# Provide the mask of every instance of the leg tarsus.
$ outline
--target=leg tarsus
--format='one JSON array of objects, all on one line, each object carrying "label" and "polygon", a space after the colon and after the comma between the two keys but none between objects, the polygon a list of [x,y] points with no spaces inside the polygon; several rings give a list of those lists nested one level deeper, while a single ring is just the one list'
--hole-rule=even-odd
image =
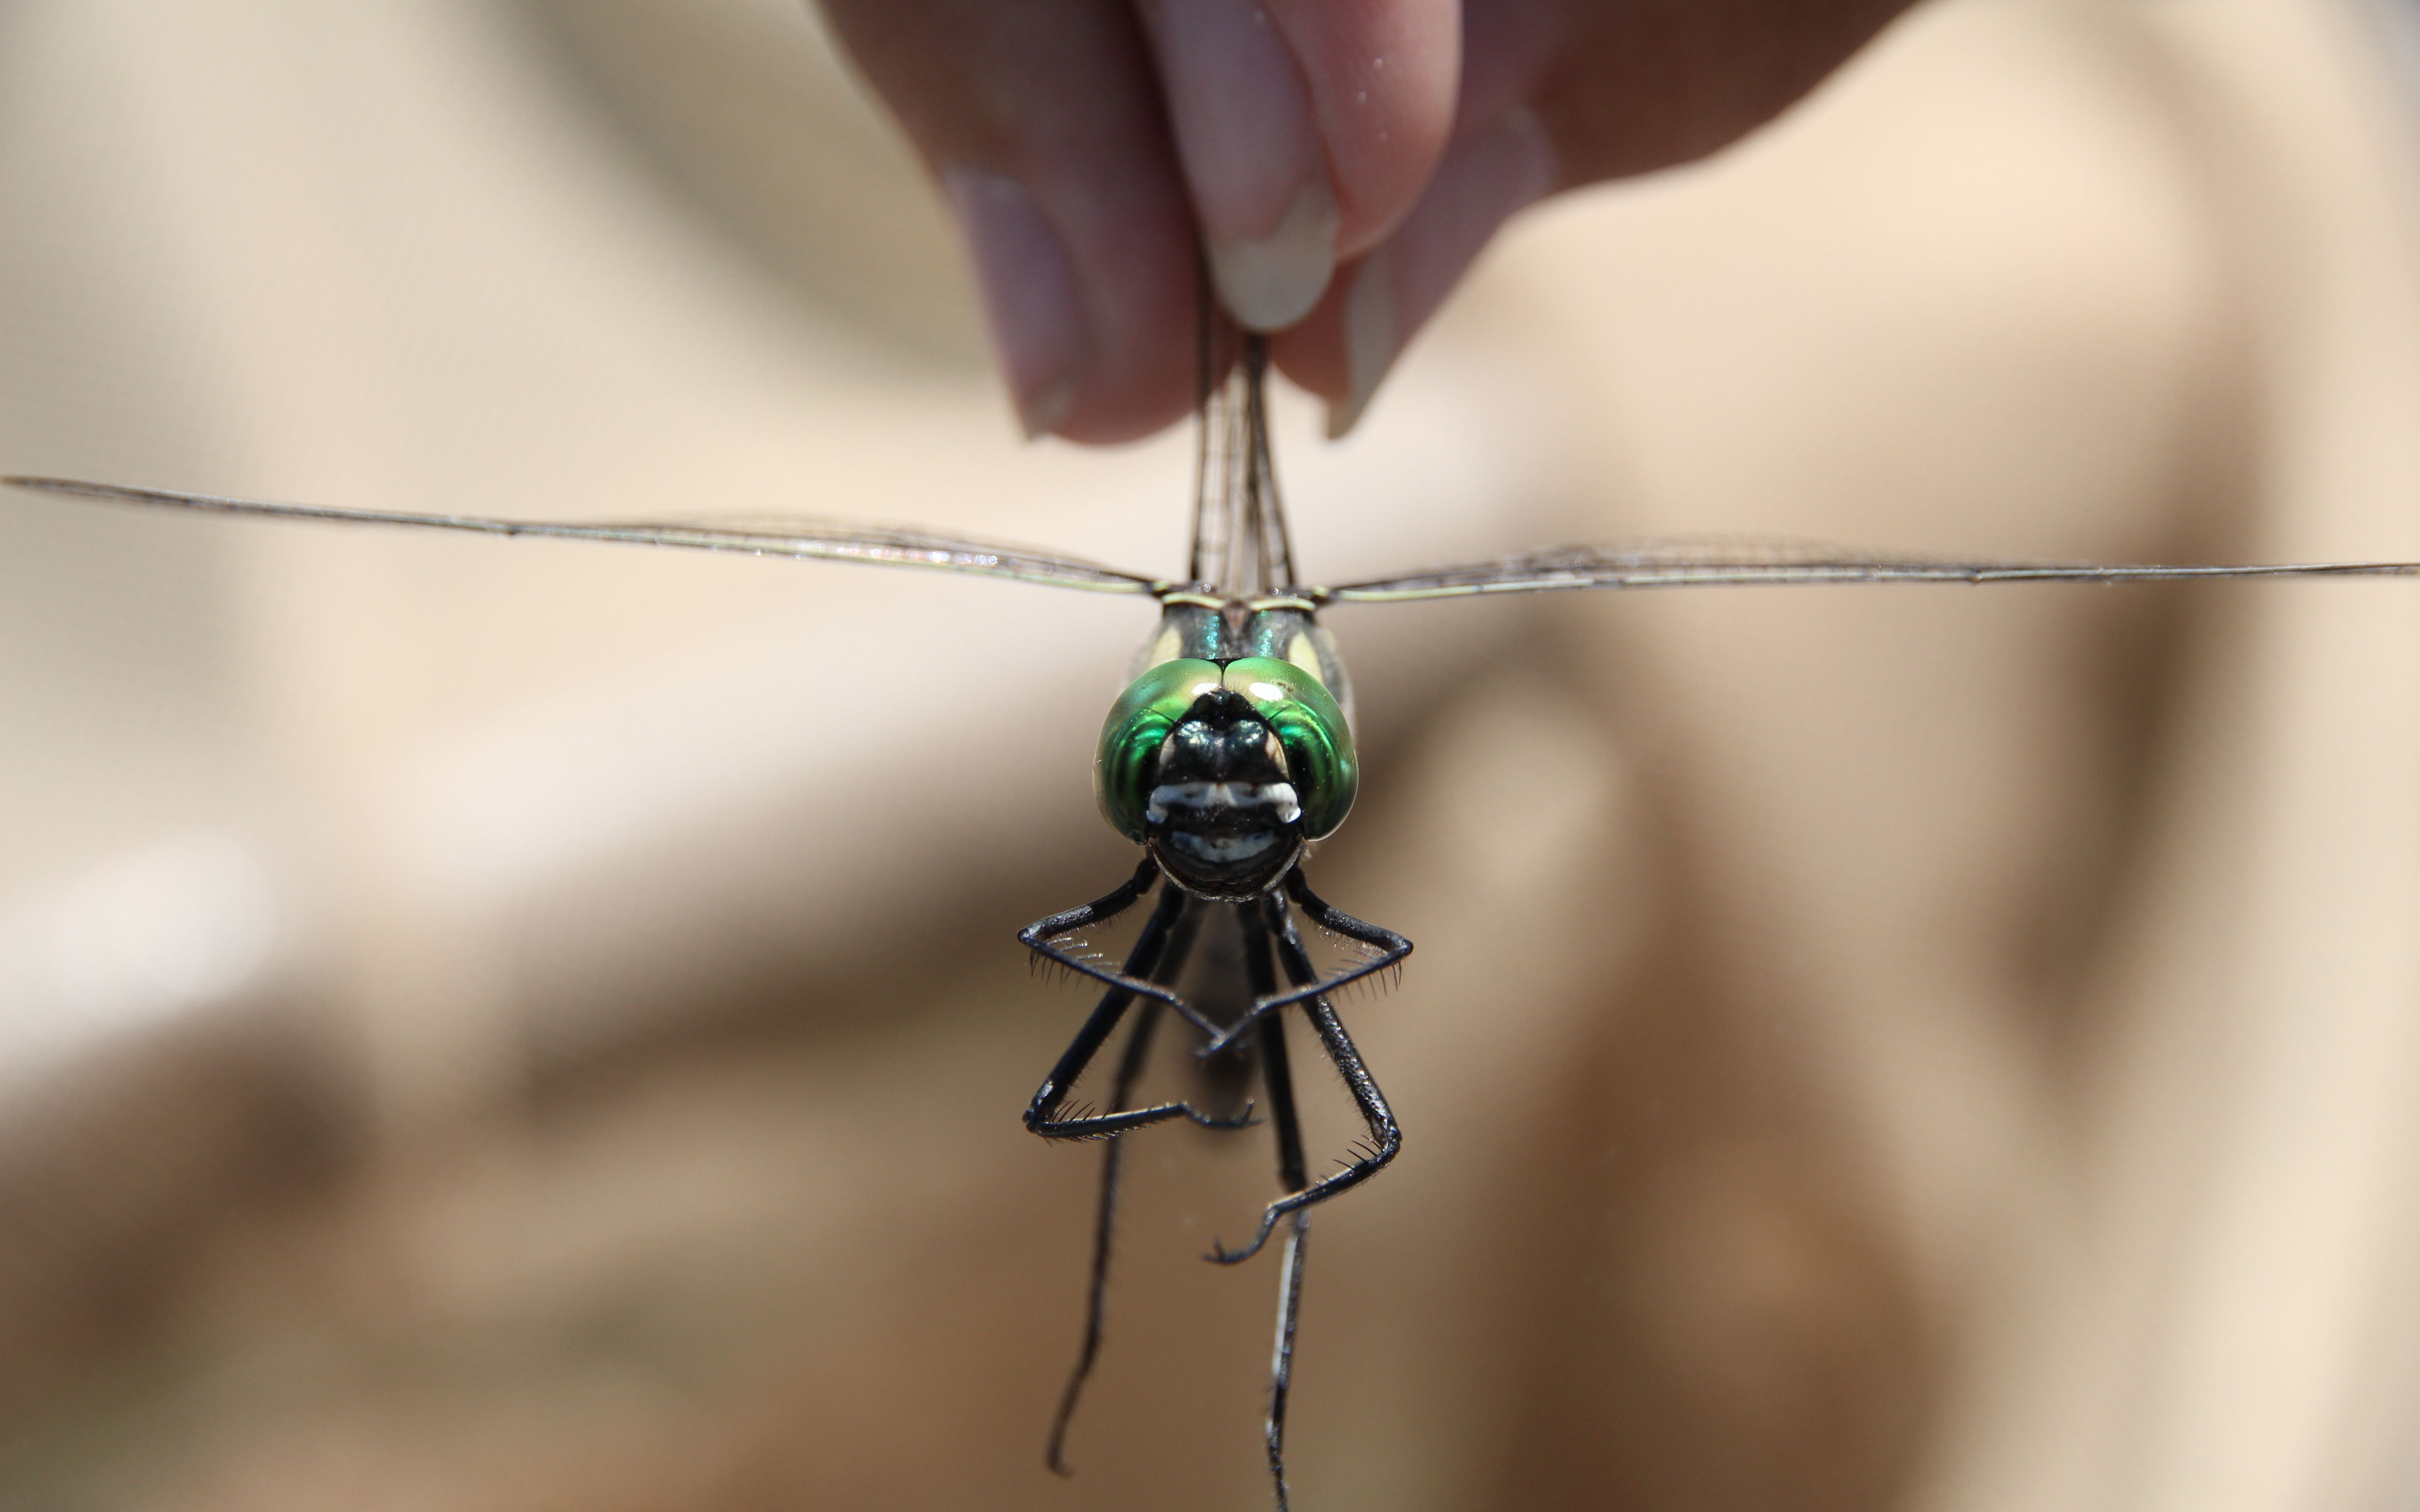
[{"label": "leg tarsus", "polygon": [[1282,1255],[1280,1305],[1271,1377],[1269,1402],[1264,1427],[1267,1459],[1273,1482],[1277,1512],[1289,1512],[1290,1494],[1283,1456],[1283,1441],[1296,1326],[1299,1315],[1304,1264],[1307,1253],[1308,1213],[1298,1211],[1292,1217],[1290,1232]]},{"label": "leg tarsus", "polygon": [[1030,1107],[1024,1119],[1029,1130],[1041,1137],[1066,1140],[1113,1138],[1129,1132],[1181,1118],[1207,1130],[1229,1132],[1258,1126],[1254,1104],[1248,1102],[1241,1115],[1229,1119],[1205,1113],[1187,1102],[1177,1101],[1138,1109],[1067,1119],[1047,1119]]}]

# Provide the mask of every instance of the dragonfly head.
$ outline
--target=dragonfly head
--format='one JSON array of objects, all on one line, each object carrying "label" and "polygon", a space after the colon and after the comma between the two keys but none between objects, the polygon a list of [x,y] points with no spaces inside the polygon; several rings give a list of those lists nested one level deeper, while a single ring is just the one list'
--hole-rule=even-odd
[{"label": "dragonfly head", "polygon": [[1345,717],[1323,685],[1301,667],[1271,658],[1248,656],[1224,664],[1187,658],[1163,662],[1145,671],[1115,703],[1104,726],[1095,772],[1100,807],[1114,827],[1147,847],[1171,877],[1190,892],[1215,899],[1252,898],[1274,887],[1311,841],[1325,837],[1342,824],[1357,786],[1357,766]]}]

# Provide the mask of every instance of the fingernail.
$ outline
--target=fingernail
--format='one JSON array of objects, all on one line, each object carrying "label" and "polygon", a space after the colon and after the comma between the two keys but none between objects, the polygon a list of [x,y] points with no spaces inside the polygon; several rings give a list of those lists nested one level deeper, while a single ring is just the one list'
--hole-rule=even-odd
[{"label": "fingernail", "polygon": [[1301,69],[1264,7],[1250,0],[1151,0],[1144,12],[1156,49],[1179,153],[1209,248],[1214,283],[1230,312],[1250,330],[1274,331],[1294,324],[1316,305],[1333,274],[1339,212],[1329,183],[1327,163]]},{"label": "fingernail", "polygon": [[1264,237],[1226,241],[1213,238],[1208,244],[1213,278],[1225,307],[1248,329],[1264,332],[1281,330],[1297,322],[1316,305],[1332,278],[1339,211],[1323,174],[1320,179],[1303,184],[1276,229]]},{"label": "fingernail", "polygon": [[1517,107],[1451,146],[1421,200],[1390,239],[1355,267],[1343,298],[1342,323],[1350,390],[1328,411],[1329,439],[1342,438],[1356,426],[1406,344],[1441,304],[1501,224],[1552,190],[1556,173],[1552,142],[1532,112]]},{"label": "fingernail", "polygon": [[1063,244],[1026,190],[1013,179],[976,168],[952,165],[939,174],[944,192],[968,238],[992,338],[1028,440],[1055,430],[1073,408],[1086,356],[1085,326],[1073,268]]}]

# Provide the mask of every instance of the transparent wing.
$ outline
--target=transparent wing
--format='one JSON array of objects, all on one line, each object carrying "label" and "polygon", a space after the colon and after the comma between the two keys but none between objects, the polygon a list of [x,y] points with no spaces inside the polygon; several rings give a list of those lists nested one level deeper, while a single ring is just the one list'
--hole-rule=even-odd
[{"label": "transparent wing", "polygon": [[931,535],[911,531],[801,520],[564,522],[350,509],[272,502],[47,478],[6,477],[0,483],[39,492],[121,502],[261,517],[419,527],[504,536],[540,536],[923,568],[1106,593],[1151,594],[1166,585],[1151,578],[1029,548]]},{"label": "transparent wing", "polygon": [[2298,577],[2420,576],[2420,563],[2344,562],[2236,565],[2143,565],[1949,558],[1878,553],[1820,543],[1730,538],[1648,540],[1606,548],[1566,547],[1491,561],[1310,590],[1304,595],[1321,603],[1384,602],[1583,589],[1897,582],[2097,582]]}]

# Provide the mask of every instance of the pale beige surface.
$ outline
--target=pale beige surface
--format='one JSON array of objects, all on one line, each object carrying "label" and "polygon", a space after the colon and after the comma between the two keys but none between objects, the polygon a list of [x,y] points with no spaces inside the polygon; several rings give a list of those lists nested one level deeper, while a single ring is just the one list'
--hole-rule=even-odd
[{"label": "pale beige surface", "polygon": [[[1109,1354],[1062,1484],[1035,1462],[1076,1321],[1093,1154],[1040,1148],[1014,1115],[1084,1008],[1083,994],[1027,979],[1010,932],[1124,873],[1085,787],[1093,731],[1144,618],[1133,604],[907,574],[130,516],[11,497],[0,515],[0,1503],[102,1509],[1230,1507],[1263,1504],[1253,1440],[1274,1267],[1216,1272],[1193,1257],[1260,1200],[1267,1159],[1178,1131],[1140,1143]],[[2419,1291],[2420,596],[2398,585],[1744,593],[1338,610],[1370,763],[1362,809],[1316,863],[1325,892],[1420,942],[1402,989],[1345,1009],[1410,1133],[1400,1166],[1321,1219],[1295,1414],[1302,1507],[2352,1509],[2409,1501]],[[590,514],[808,511],[971,530],[1166,570],[1181,553],[1182,438],[1107,455],[1021,445],[982,363],[950,232],[908,161],[779,0],[355,0],[346,6],[20,0],[0,38],[0,467],[380,506]],[[1917,13],[1804,111],[1714,166],[1556,208],[1521,224],[1342,448],[1290,407],[1281,462],[1316,576],[1656,531],[1764,530],[1907,548],[2102,558],[2420,555],[2420,257],[2391,15],[2321,0],[1953,0]]]}]

